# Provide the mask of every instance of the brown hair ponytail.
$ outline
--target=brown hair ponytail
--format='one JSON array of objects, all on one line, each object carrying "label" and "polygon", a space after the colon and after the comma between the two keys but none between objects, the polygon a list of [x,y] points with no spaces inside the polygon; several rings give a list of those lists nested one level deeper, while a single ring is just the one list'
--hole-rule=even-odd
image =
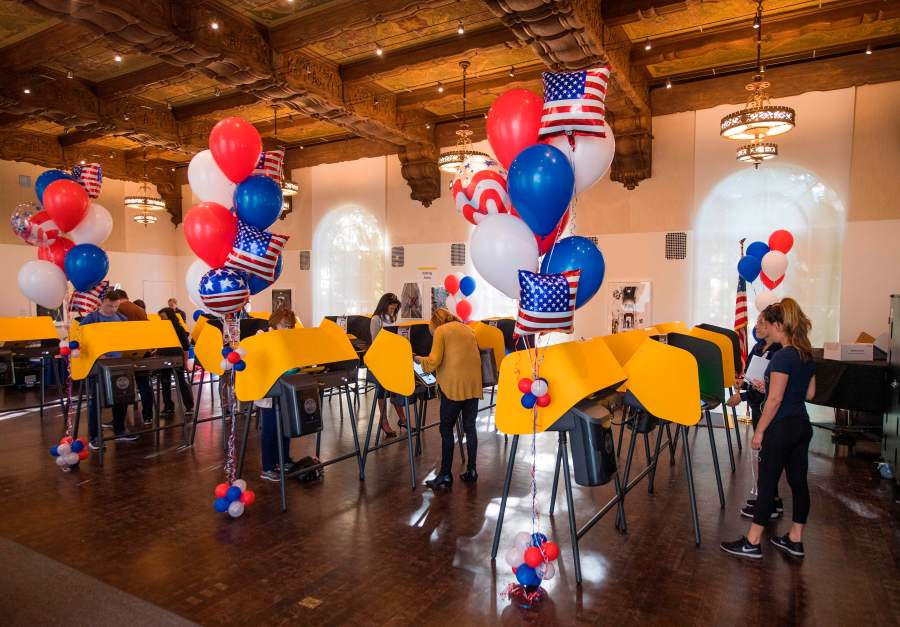
[{"label": "brown hair ponytail", "polygon": [[812,327],[811,322],[804,313],[797,302],[791,298],[784,298],[780,302],[769,306],[762,313],[765,320],[772,324],[777,323],[781,324],[790,344],[798,350],[803,361],[809,361],[812,357],[812,348],[808,335]]}]

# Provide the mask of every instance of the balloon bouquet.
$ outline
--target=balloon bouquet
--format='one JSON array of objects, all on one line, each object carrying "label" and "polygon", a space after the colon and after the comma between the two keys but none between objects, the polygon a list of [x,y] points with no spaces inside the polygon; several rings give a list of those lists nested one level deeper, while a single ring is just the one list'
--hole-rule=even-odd
[{"label": "balloon bouquet", "polygon": [[[514,333],[519,337],[556,331],[573,332],[575,310],[586,304],[599,290],[605,273],[605,263],[602,253],[590,239],[575,235],[561,237],[571,222],[574,231],[576,198],[608,171],[615,153],[615,139],[605,120],[605,97],[610,74],[608,66],[576,72],[543,73],[544,98],[524,89],[509,90],[492,104],[486,119],[486,134],[497,161],[488,161],[483,170],[464,163],[451,186],[456,208],[475,226],[470,239],[471,260],[480,275],[491,285],[520,304]],[[538,570],[521,562],[526,548],[539,550],[540,542],[531,542],[532,547],[516,545],[513,569],[519,583],[511,585],[507,593],[528,606],[540,601],[544,594],[540,581],[553,577],[552,563]],[[534,343],[533,371],[527,376],[519,376],[523,407],[533,410],[536,431],[537,412],[551,403],[548,378],[539,372],[540,360],[538,342]],[[547,540],[539,531],[539,513],[536,506],[536,483],[532,482],[532,532],[519,535]],[[537,456],[532,438],[532,471]],[[537,567],[538,563],[535,550],[530,552]]]},{"label": "balloon bouquet", "polygon": [[[67,323],[69,314],[84,315],[97,308],[109,282],[104,280],[110,267],[107,255],[99,246],[110,236],[113,225],[112,217],[107,209],[94,200],[100,196],[102,184],[102,169],[98,162],[74,167],[72,174],[59,170],[48,170],[39,175],[35,182],[35,192],[40,208],[31,202],[16,205],[11,218],[12,230],[27,243],[38,247],[37,260],[27,262],[19,269],[18,282],[21,292],[30,300],[47,309],[58,309],[69,298],[63,313]],[[71,437],[73,427],[68,411],[71,402],[66,402],[66,434],[50,452],[62,470],[68,471],[88,457],[88,449],[83,439],[75,440]],[[66,362],[67,373],[69,357],[79,357],[77,341],[61,340],[59,354]],[[67,375],[67,393],[70,401],[72,394],[71,377]],[[67,280],[75,289],[69,297]]]},{"label": "balloon bouquet", "polygon": [[[226,482],[216,488],[215,509],[238,518],[255,497],[243,481],[235,478],[235,434],[237,406],[232,371],[241,371],[247,366],[243,359],[246,351],[239,346],[240,334],[238,315],[251,296],[271,286],[279,276],[283,265],[281,253],[289,237],[266,231],[278,218],[282,209],[281,170],[268,167],[273,155],[262,151],[261,137],[251,123],[233,116],[218,122],[210,133],[209,148],[194,156],[188,167],[188,179],[193,192],[201,201],[190,209],[184,221],[185,239],[198,258],[186,273],[186,286],[193,302],[224,318],[223,331],[224,342],[222,367],[227,373],[223,406],[230,425],[225,466]],[[275,161],[282,163],[283,151],[280,155]]]},{"label": "balloon bouquet", "polygon": [[783,282],[788,265],[787,253],[792,249],[794,241],[793,235],[788,230],[780,229],[773,232],[770,236],[767,243],[760,241],[755,241],[748,246],[746,253],[739,261],[737,266],[739,274],[743,279],[752,284],[758,277],[766,288],[757,294],[755,300],[756,309],[760,312],[770,305],[780,301],[780,297],[775,294],[774,290]]},{"label": "balloon bouquet", "polygon": [[470,320],[473,310],[473,305],[469,298],[474,292],[476,288],[476,282],[474,278],[468,275],[448,274],[444,280],[444,287],[448,293],[445,306],[450,312],[456,314],[464,323]]}]

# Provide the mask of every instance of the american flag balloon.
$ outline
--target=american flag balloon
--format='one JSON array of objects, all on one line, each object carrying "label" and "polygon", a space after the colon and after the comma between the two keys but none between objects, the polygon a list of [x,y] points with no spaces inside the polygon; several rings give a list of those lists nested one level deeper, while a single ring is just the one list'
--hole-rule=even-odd
[{"label": "american flag balloon", "polygon": [[100,305],[103,297],[109,286],[109,281],[104,280],[92,289],[85,291],[74,291],[70,300],[69,307],[69,311],[78,316],[84,316],[96,310]]},{"label": "american flag balloon", "polygon": [[571,333],[573,330],[575,305],[581,270],[566,271],[558,274],[541,274],[519,269],[520,294],[518,314],[514,330],[516,336],[555,331]]},{"label": "american flag balloon", "polygon": [[283,166],[285,151],[278,148],[278,150],[269,150],[261,152],[257,165],[252,174],[255,175],[263,175],[273,179],[281,185],[283,178]]},{"label": "american flag balloon", "polygon": [[11,218],[12,230],[27,243],[36,246],[48,246],[54,243],[61,234],[59,229],[46,211],[32,212],[36,208],[30,203],[23,203],[16,207]]},{"label": "american flag balloon", "polygon": [[606,137],[605,108],[605,101],[610,73],[609,66],[574,72],[543,72],[544,92],[544,103],[539,133],[539,138],[543,139],[564,134]]},{"label": "american flag balloon", "polygon": [[225,315],[240,311],[249,299],[250,293],[246,280],[240,272],[227,268],[218,268],[209,271],[201,278],[199,291],[201,299],[205,307],[216,314]]},{"label": "american flag balloon", "polygon": [[95,199],[99,197],[102,185],[102,169],[100,163],[90,163],[83,165],[78,165],[74,167],[72,172],[74,179],[82,185],[91,199]]},{"label": "american flag balloon", "polygon": [[290,236],[275,234],[259,229],[239,220],[237,234],[232,249],[225,263],[225,267],[257,276],[269,282],[275,282],[275,272],[279,257]]},{"label": "american flag balloon", "polygon": [[488,160],[485,168],[472,173],[463,171],[467,167],[472,168],[470,164],[464,164],[453,180],[451,189],[456,207],[470,223],[477,225],[483,219],[491,214],[509,213],[512,207],[507,188],[507,173],[496,161]]}]

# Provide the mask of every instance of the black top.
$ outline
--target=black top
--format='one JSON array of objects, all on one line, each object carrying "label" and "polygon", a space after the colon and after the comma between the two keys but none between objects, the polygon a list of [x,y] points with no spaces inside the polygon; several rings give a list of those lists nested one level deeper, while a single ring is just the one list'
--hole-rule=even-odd
[{"label": "black top", "polygon": [[[766,350],[764,340],[758,340],[748,355],[748,365],[750,356],[760,356],[771,361],[773,354],[782,348],[780,343],[775,342]],[[743,387],[742,399],[746,401],[752,406],[759,408],[765,400],[765,394],[759,392],[752,387],[748,382],[744,382]]]},{"label": "black top", "polygon": [[773,422],[788,417],[800,417],[809,418],[806,408],[806,395],[811,380],[815,373],[815,362],[811,359],[803,361],[799,352],[794,346],[787,346],[773,355],[765,376],[767,390],[770,385],[770,376],[772,372],[783,373],[788,376],[788,380],[781,404],[773,418]]}]

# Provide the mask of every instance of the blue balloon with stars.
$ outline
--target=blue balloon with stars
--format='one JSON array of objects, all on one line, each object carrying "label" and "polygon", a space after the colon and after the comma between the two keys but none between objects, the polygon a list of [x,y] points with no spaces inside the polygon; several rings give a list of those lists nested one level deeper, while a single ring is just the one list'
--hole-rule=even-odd
[{"label": "blue balloon with stars", "polygon": [[248,301],[250,294],[245,278],[240,272],[227,268],[219,268],[208,271],[200,280],[200,296],[205,307],[212,312],[222,315],[232,314],[241,310]]}]

